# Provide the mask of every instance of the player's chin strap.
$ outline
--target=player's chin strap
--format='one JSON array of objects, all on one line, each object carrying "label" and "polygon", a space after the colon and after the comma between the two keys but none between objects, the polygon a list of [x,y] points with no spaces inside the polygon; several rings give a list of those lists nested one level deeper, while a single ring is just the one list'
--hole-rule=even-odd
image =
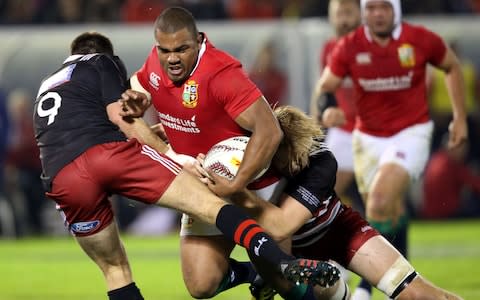
[{"label": "player's chin strap", "polygon": [[392,265],[389,270],[385,273],[378,283],[377,288],[383,292],[391,298],[394,299],[411,283],[418,274],[407,260],[401,255]]}]

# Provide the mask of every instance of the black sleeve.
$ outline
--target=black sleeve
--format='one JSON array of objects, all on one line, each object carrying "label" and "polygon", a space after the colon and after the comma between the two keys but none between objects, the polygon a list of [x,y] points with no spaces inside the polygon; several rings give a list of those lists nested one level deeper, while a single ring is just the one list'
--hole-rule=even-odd
[{"label": "black sleeve", "polygon": [[95,63],[97,69],[99,73],[100,80],[99,85],[101,88],[102,99],[106,107],[109,104],[114,102],[119,99],[121,95],[126,89],[126,80],[125,75],[121,68],[115,63],[113,59],[105,55],[101,55]]},{"label": "black sleeve", "polygon": [[335,195],[334,188],[336,179],[337,165],[336,159],[330,151],[324,151],[311,157],[309,166],[303,170],[297,175],[289,180],[285,192],[286,193],[301,203],[314,214],[319,209],[321,208],[326,200]]},{"label": "black sleeve", "polygon": [[325,111],[327,108],[331,107],[335,107],[337,106],[337,102],[334,94],[332,93],[327,93],[322,96],[325,98],[318,102],[318,110],[321,112]]}]

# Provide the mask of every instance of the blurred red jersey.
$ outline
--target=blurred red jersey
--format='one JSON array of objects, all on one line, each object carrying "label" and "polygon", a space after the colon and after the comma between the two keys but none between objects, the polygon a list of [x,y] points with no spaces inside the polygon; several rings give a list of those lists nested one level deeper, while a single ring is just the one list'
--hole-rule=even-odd
[{"label": "blurred red jersey", "polygon": [[182,85],[174,85],[161,67],[155,46],[137,75],[140,83],[152,96],[152,102],[158,112],[159,118],[164,127],[172,147],[176,152],[196,157],[198,153],[206,153],[215,143],[230,137],[249,134],[234,121],[237,116],[262,96],[261,92],[247,76],[240,62],[226,53],[216,48],[205,38],[197,64],[191,75]]},{"label": "blurred red jersey", "polygon": [[[355,123],[356,111],[354,101],[354,90],[352,81],[350,77],[345,77],[342,84],[335,92],[335,98],[337,102],[338,107],[345,113],[346,123],[342,126],[340,128],[346,131],[350,132],[353,130]],[[320,54],[321,68],[327,66],[330,59],[331,53],[335,46],[338,40],[337,38],[332,38],[326,42]]]},{"label": "blurred red jersey", "polygon": [[428,63],[435,65],[440,64],[446,53],[446,46],[438,35],[422,27],[402,22],[400,36],[391,39],[387,46],[383,47],[372,40],[366,27],[362,26],[338,41],[333,51],[328,65],[335,75],[341,77],[350,76],[353,80],[355,91],[355,103],[358,117],[356,127],[363,132],[378,136],[390,136],[411,125],[427,122],[429,117],[426,93],[426,67]]}]

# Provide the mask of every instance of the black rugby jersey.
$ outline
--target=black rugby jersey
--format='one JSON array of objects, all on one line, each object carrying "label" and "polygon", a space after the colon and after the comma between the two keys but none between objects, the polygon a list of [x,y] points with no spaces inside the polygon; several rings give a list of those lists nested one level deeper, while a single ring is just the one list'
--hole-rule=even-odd
[{"label": "black rugby jersey", "polygon": [[38,92],[34,108],[34,116],[35,136],[39,147],[43,171],[42,176],[46,189],[50,190],[51,181],[61,169],[89,148],[95,145],[109,142],[126,140],[126,136],[109,120],[106,110],[106,106],[120,98],[122,92],[126,90],[126,73],[120,60],[103,54],[90,54],[86,55],[72,55],[65,60],[61,68],[43,80]]},{"label": "black rugby jersey", "polygon": [[336,182],[337,162],[333,154],[325,147],[310,155],[309,165],[294,177],[289,179],[284,192],[294,198],[312,212],[313,217],[304,224],[292,237],[292,248],[306,246],[316,241],[321,238],[342,208],[341,203],[335,192],[334,187]]}]

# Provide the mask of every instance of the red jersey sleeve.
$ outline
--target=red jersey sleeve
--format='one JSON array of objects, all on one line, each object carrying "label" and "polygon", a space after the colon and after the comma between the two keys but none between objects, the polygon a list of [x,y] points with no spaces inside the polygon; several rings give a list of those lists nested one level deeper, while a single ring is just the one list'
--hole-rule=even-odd
[{"label": "red jersey sleeve", "polygon": [[347,41],[348,43],[347,36],[338,40],[338,41],[333,48],[330,55],[327,63],[331,70],[333,74],[341,78],[345,77],[348,73],[348,52]]},{"label": "red jersey sleeve", "polygon": [[263,94],[248,77],[246,73],[242,68],[240,64],[237,65],[230,66],[217,73],[212,79],[209,87],[215,99],[221,103],[233,120],[258,99]]},{"label": "red jersey sleeve", "polygon": [[439,65],[444,58],[446,54],[447,48],[444,42],[440,36],[435,33],[424,28],[420,29],[424,32],[419,36],[422,36],[421,40],[423,41],[423,45],[428,62],[434,65]]},{"label": "red jersey sleeve", "polygon": [[320,71],[328,65],[328,61],[330,60],[330,55],[332,51],[335,46],[336,42],[336,38],[332,38],[326,42],[321,50],[320,55]]}]

